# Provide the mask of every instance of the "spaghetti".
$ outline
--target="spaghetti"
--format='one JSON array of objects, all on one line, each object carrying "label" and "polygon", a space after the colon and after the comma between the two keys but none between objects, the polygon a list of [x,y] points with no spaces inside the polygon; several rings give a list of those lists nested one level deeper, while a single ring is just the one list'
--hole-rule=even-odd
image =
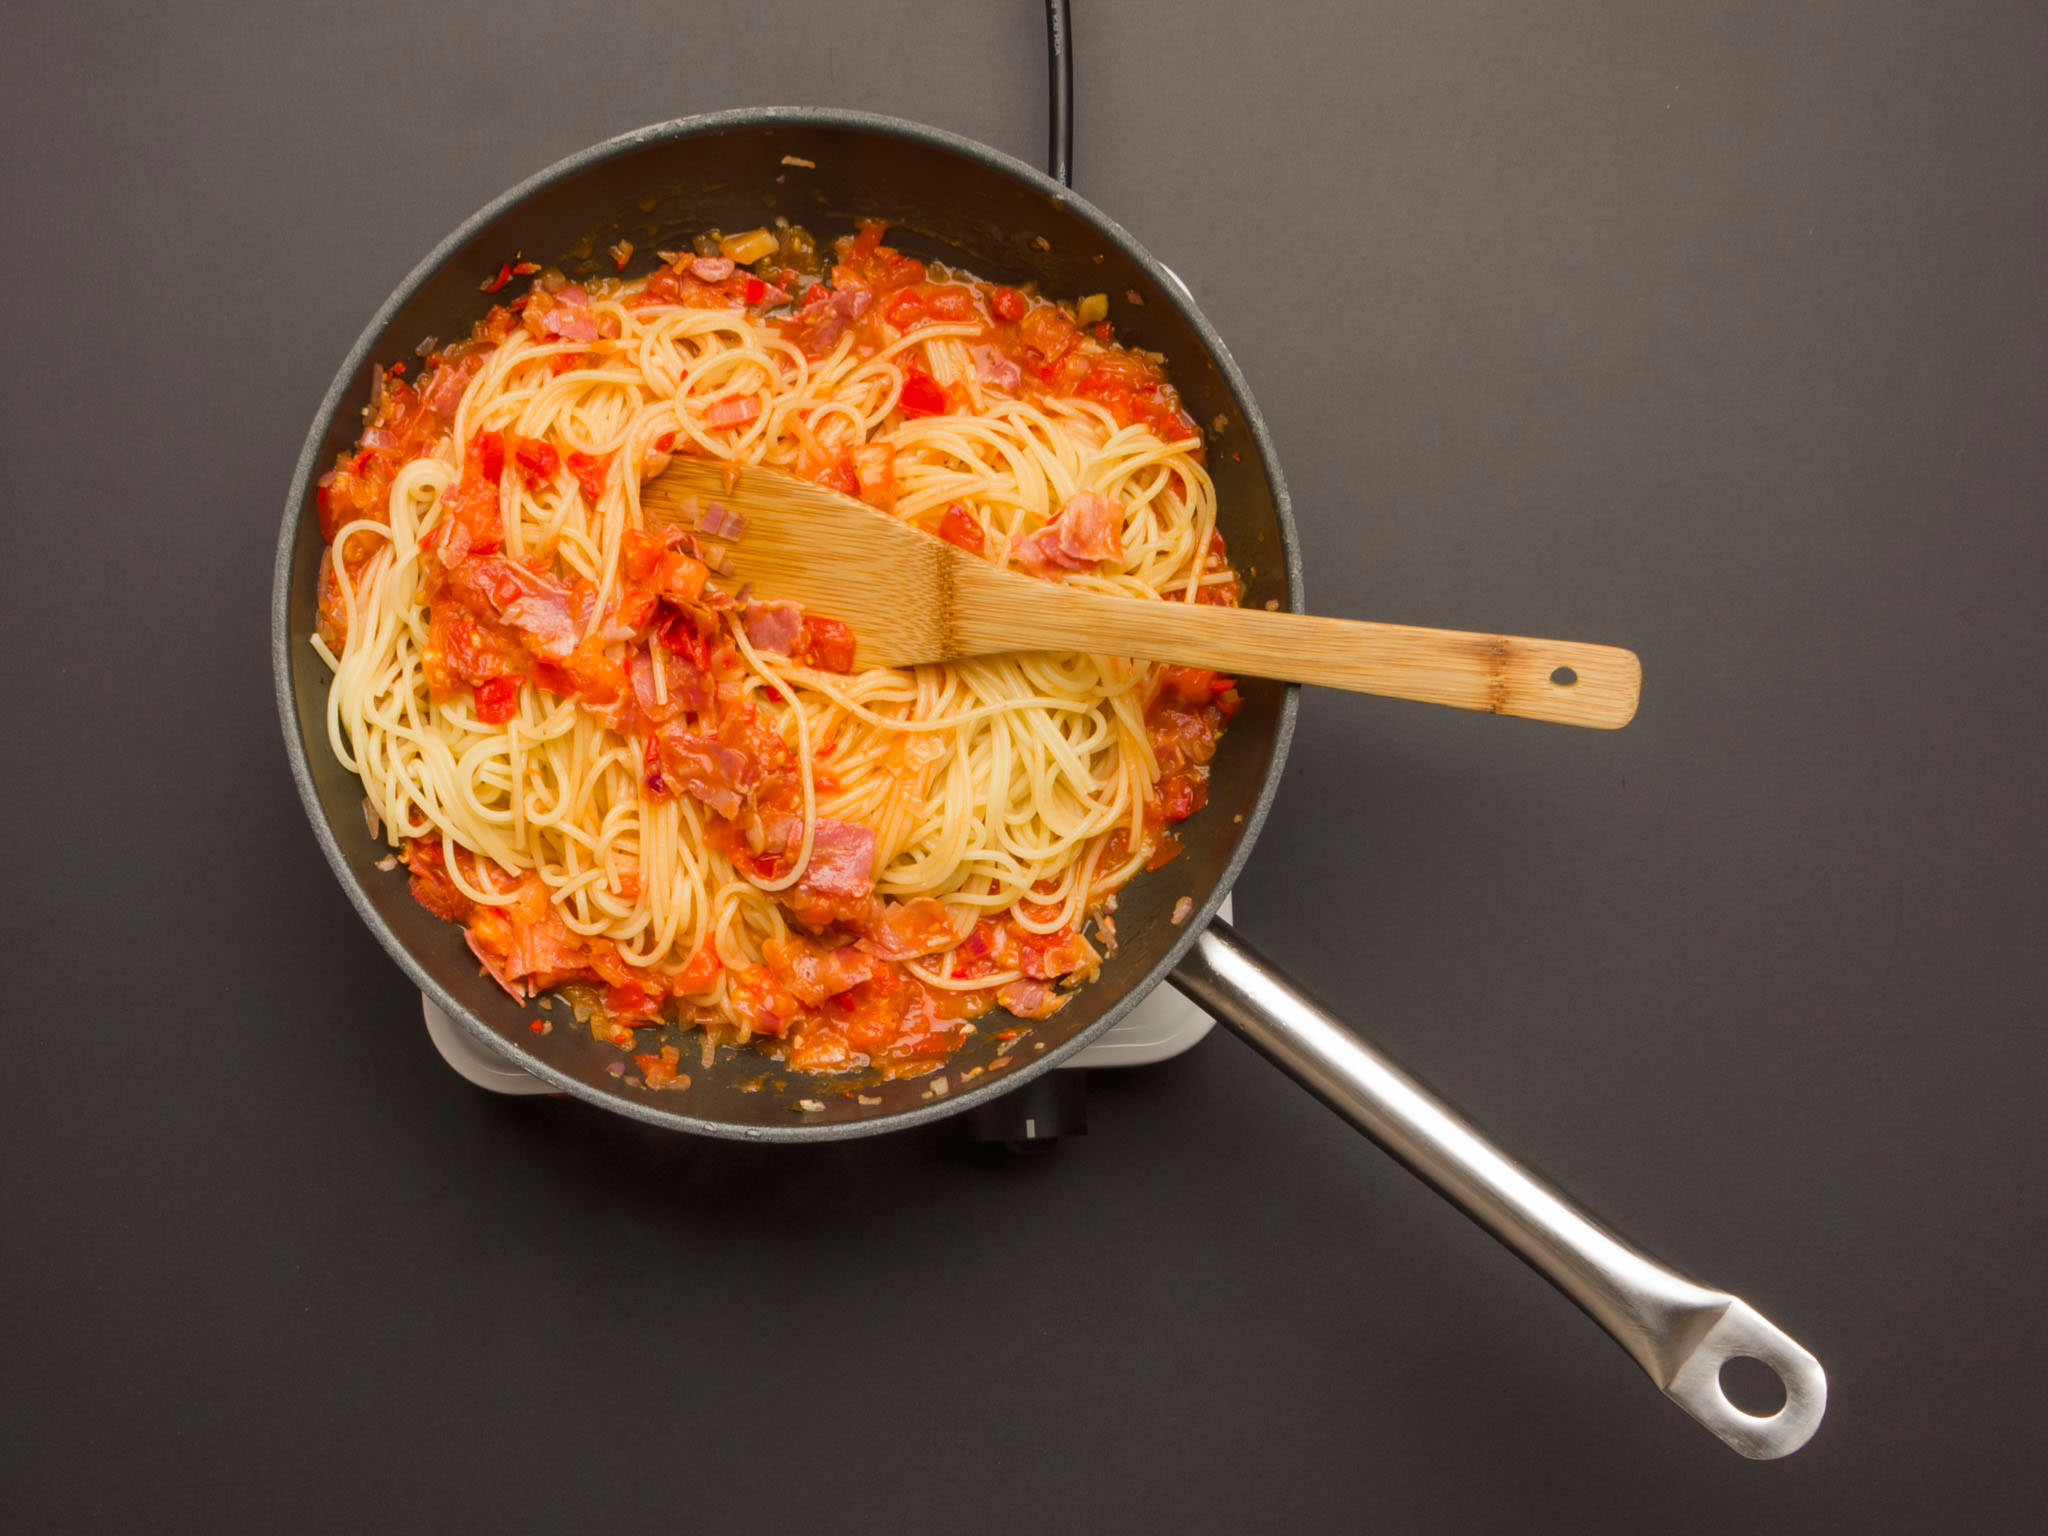
[{"label": "spaghetti", "polygon": [[[1238,695],[1215,673],[1078,654],[1035,654],[855,673],[845,626],[722,589],[706,547],[641,518],[638,486],[677,452],[786,469],[845,491],[996,563],[1104,591],[1171,601],[1237,602],[1200,441],[1154,358],[1116,345],[1100,297],[1065,306],[900,255],[867,224],[827,261],[800,229],[701,238],[642,279],[575,283],[525,264],[500,270],[537,279],[454,347],[431,347],[418,383],[383,374],[360,441],[322,480],[321,654],[334,671],[326,712],[333,751],[364,782],[372,830],[403,850],[417,899],[465,929],[476,958],[517,998],[560,987],[599,1036],[629,1050],[670,1018],[716,1044],[758,1040],[802,1070],[921,1074],[945,1059],[990,1007],[1044,1019],[1114,950],[1114,892],[1179,850],[1167,828],[1203,804],[1209,757]],[[687,1086],[674,1045],[637,1055],[648,1087]]]}]

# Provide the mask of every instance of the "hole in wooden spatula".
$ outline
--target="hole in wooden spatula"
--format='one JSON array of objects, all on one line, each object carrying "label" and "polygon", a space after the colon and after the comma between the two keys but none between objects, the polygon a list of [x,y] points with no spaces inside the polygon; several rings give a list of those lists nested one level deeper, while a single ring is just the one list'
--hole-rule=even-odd
[{"label": "hole in wooden spatula", "polygon": [[1742,1412],[1758,1418],[1771,1417],[1784,1407],[1787,1395],[1784,1382],[1775,1370],[1763,1361],[1749,1356],[1735,1355],[1723,1362],[1719,1374],[1721,1387],[1731,1403]]},{"label": "hole in wooden spatula", "polygon": [[1576,671],[1568,666],[1559,666],[1550,675],[1550,681],[1555,685],[1562,687],[1569,687],[1575,684],[1578,679]]}]

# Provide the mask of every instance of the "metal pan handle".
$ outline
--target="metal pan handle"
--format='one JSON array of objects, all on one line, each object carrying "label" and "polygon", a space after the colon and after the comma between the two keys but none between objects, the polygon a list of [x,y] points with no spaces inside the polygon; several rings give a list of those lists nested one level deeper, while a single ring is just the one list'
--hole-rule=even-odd
[{"label": "metal pan handle", "polygon": [[[1756,1460],[1780,1457],[1799,1449],[1815,1433],[1826,1406],[1826,1375],[1811,1354],[1740,1299],[1696,1284],[1656,1262],[1590,1218],[1556,1190],[1492,1145],[1478,1129],[1300,991],[1220,920],[1203,932],[1171,978],[1175,986],[1250,1042],[1532,1265],[1603,1327],[1632,1355],[1661,1390],[1733,1449]],[[1760,1360],[1778,1374],[1786,1391],[1784,1406],[1769,1417],[1749,1414],[1729,1400],[1719,1378],[1724,1361],[1742,1355]]]}]

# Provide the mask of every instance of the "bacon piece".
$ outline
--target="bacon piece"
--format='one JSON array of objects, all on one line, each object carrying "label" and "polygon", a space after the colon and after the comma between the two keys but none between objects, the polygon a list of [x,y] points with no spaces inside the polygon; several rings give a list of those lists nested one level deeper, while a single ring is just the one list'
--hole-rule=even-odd
[{"label": "bacon piece", "polygon": [[595,341],[599,334],[598,317],[589,309],[587,292],[578,285],[568,284],[551,292],[545,288],[536,288],[522,316],[525,325],[537,340]]},{"label": "bacon piece", "polygon": [[689,270],[692,275],[705,282],[716,283],[730,277],[736,268],[735,261],[722,257],[698,257],[690,263]]},{"label": "bacon piece", "polygon": [[895,450],[890,444],[867,443],[854,448],[850,454],[860,499],[884,511],[894,509],[898,490],[894,467]]},{"label": "bacon piece", "polygon": [[800,608],[793,604],[784,602],[770,603],[755,602],[749,604],[744,615],[744,624],[749,642],[758,650],[785,656],[789,655],[800,631],[803,617]]},{"label": "bacon piece", "polygon": [[504,959],[492,953],[481,940],[477,931],[473,928],[465,932],[465,941],[486,972],[516,1001],[525,1001],[528,995],[527,990],[515,985]]},{"label": "bacon piece", "polygon": [[1082,491],[1069,498],[1051,523],[1011,547],[1020,564],[1037,573],[1090,570],[1105,559],[1123,559],[1121,540],[1122,508],[1094,492]]},{"label": "bacon piece", "polygon": [[1036,1020],[1048,1018],[1064,1006],[1068,999],[1041,980],[1027,978],[1012,982],[997,990],[998,1005],[1017,1018]]},{"label": "bacon piece", "polygon": [[526,635],[538,655],[554,660],[565,659],[575,647],[577,635],[572,609],[572,591],[568,585],[551,576],[545,576],[509,561],[494,561],[517,587],[519,595],[500,609],[502,619]]},{"label": "bacon piece", "polygon": [[1089,969],[1099,964],[1101,958],[1084,936],[1063,927],[1052,934],[1023,933],[1019,938],[1020,966],[1027,976],[1039,980],[1047,980]]},{"label": "bacon piece", "polygon": [[686,730],[674,723],[661,725],[653,743],[666,784],[681,787],[722,816],[733,818],[742,808],[746,791],[759,779],[758,765],[746,754],[708,735]]},{"label": "bacon piece", "polygon": [[876,836],[871,827],[822,817],[816,822],[809,864],[799,884],[812,893],[828,897],[865,899],[871,892]]},{"label": "bacon piece", "polygon": [[964,936],[961,926],[942,903],[931,897],[920,897],[906,903],[889,903],[881,917],[858,943],[861,950],[885,960],[900,961],[915,958],[954,947]]},{"label": "bacon piece", "polygon": [[734,973],[729,980],[728,996],[734,1010],[753,1032],[780,1037],[801,1011],[801,1004],[784,989],[766,966],[754,965]]},{"label": "bacon piece", "polygon": [[[651,723],[660,724],[685,711],[702,714],[710,708],[712,696],[704,676],[690,659],[663,647],[657,647],[652,655],[646,651],[635,651],[628,662],[628,675],[636,705]],[[665,698],[657,698],[655,671],[656,666],[662,667]]]},{"label": "bacon piece", "polygon": [[762,951],[769,967],[784,990],[801,1002],[814,1007],[865,982],[887,975],[887,965],[851,945],[831,948],[795,935],[766,942]]},{"label": "bacon piece", "polygon": [[873,292],[865,287],[844,288],[835,290],[818,287],[793,319],[793,337],[808,355],[820,356],[830,351],[848,327],[864,315],[873,302]]},{"label": "bacon piece", "polygon": [[452,882],[445,867],[441,845],[437,838],[412,839],[406,844],[405,863],[411,873],[410,890],[415,900],[432,914],[449,922],[462,922],[468,917],[472,903]]},{"label": "bacon piece", "polygon": [[763,410],[760,397],[748,395],[723,399],[710,406],[704,413],[705,424],[710,427],[720,429],[744,425],[758,418]]},{"label": "bacon piece", "polygon": [[584,968],[588,961],[586,949],[550,911],[541,920],[529,922],[513,919],[513,944],[507,963],[512,974],[542,988],[558,984]]},{"label": "bacon piece", "polygon": [[427,407],[445,421],[452,421],[469,384],[481,367],[483,360],[482,352],[473,352],[456,362],[444,364],[434,371],[425,385],[422,398]]},{"label": "bacon piece", "polygon": [[1011,392],[1019,390],[1023,376],[1017,364],[995,347],[984,345],[973,349],[971,354],[978,373],[983,382]]}]

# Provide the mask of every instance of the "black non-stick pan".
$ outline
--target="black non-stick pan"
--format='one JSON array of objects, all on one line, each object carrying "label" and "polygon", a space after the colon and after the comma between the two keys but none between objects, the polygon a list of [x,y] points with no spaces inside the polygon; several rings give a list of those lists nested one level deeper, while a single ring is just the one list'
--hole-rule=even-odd
[{"label": "black non-stick pan", "polygon": [[[461,336],[492,302],[479,285],[516,254],[578,275],[612,271],[606,249],[625,238],[642,254],[633,274],[704,228],[745,229],[781,215],[830,236],[862,217],[886,219],[892,245],[1007,283],[1035,280],[1051,296],[1106,292],[1120,339],[1161,353],[1193,419],[1207,425],[1221,530],[1246,581],[1246,603],[1302,607],[1299,545],[1272,445],[1240,372],[1179,281],[1109,218],[1034,169],[968,140],[900,120],[848,112],[770,107],[664,123],[598,145],[548,168],[469,218],[410,273],[366,327],[331,385],[302,450],[285,508],[273,586],[273,666],[287,752],[316,836],[356,909],[405,972],[469,1033],[539,1077],[602,1108],[686,1132],[760,1140],[815,1141],[896,1130],[967,1109],[1051,1069],[1114,1026],[1152,987],[1170,979],[1505,1240],[1614,1334],[1667,1393],[1745,1455],[1781,1456],[1803,1444],[1820,1421],[1826,1383],[1814,1358],[1736,1298],[1691,1284],[1626,1246],[1490,1146],[1472,1128],[1296,990],[1214,916],[1257,836],[1278,782],[1295,721],[1296,690],[1251,678],[1212,766],[1208,805],[1179,829],[1186,853],[1124,891],[1118,913],[1119,951],[1061,1013],[1034,1028],[1013,1067],[990,1073],[1001,1047],[986,1027],[936,1077],[865,1086],[859,1095],[728,1050],[683,1093],[655,1096],[607,1073],[618,1053],[580,1030],[528,1031],[531,1014],[480,973],[459,932],[412,901],[404,872],[376,868],[388,851],[364,826],[361,786],[328,749],[323,712],[328,673],[310,645],[321,542],[312,493],[319,473],[357,437],[375,369],[411,359],[421,338]],[[1720,1391],[1719,1366],[1731,1355],[1759,1356],[1785,1380],[1787,1404],[1769,1418],[1744,1414]]]}]

